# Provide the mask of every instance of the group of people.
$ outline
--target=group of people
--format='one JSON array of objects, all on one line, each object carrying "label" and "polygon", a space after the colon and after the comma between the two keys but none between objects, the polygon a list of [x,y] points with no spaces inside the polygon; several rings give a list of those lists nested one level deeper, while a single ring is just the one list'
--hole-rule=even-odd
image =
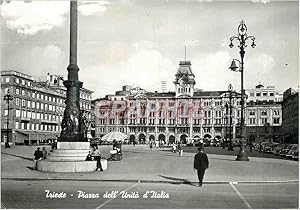
[{"label": "group of people", "polygon": [[[103,171],[102,165],[101,162],[101,154],[99,150],[97,145],[93,145],[91,150],[88,155],[86,159],[86,161],[97,161],[97,164],[96,171]],[[121,142],[114,140],[113,143],[113,150],[110,151],[111,157],[107,160],[121,160],[122,158],[122,153]]]},{"label": "group of people", "polygon": [[173,143],[172,146],[172,152],[175,153],[178,151],[179,156],[183,156],[183,146],[181,142],[176,142],[178,143]]},{"label": "group of people", "polygon": [[[208,156],[204,153],[204,147],[201,143],[198,149],[198,153],[194,156],[194,167],[193,165],[194,170],[197,170],[197,174],[199,182],[198,184],[201,188],[203,182],[203,178],[206,170],[209,166]],[[99,150],[97,145],[94,145],[88,155],[86,159],[88,161],[97,161],[97,164],[96,171],[103,171],[103,170],[101,162],[101,154]],[[34,153],[33,168],[34,169],[36,169],[37,165],[38,160],[46,159],[48,153],[45,147],[43,147],[41,151],[39,146]],[[183,147],[181,142],[176,143],[178,144],[173,143],[172,148],[174,153],[178,148],[179,156],[183,156]],[[121,153],[121,144],[114,140],[113,145],[113,150],[117,150],[117,153]],[[153,143],[152,140],[149,144],[151,150],[153,147]]]},{"label": "group of people", "polygon": [[163,141],[158,141],[150,140],[149,145],[149,146],[152,151],[153,147],[163,149],[165,146],[165,142]]}]

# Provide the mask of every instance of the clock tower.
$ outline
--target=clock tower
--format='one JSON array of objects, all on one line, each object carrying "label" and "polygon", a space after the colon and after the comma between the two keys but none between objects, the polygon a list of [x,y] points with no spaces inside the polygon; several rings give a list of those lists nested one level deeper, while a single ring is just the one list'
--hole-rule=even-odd
[{"label": "clock tower", "polygon": [[175,86],[176,93],[176,97],[192,97],[194,93],[195,79],[194,81],[195,76],[192,72],[191,66],[191,62],[189,61],[180,61],[178,70],[174,77],[176,77],[174,82]]}]

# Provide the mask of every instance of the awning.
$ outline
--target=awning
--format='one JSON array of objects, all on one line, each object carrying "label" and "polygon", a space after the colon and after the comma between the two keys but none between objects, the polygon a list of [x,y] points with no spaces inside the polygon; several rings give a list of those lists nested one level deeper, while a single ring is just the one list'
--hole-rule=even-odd
[{"label": "awning", "polygon": [[16,130],[15,131],[17,132],[24,135],[29,135],[31,132],[22,131]]}]

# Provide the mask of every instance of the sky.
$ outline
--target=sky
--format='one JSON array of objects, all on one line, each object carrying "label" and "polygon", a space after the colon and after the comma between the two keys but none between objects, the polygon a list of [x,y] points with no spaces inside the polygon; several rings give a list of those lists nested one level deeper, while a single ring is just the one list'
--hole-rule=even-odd
[{"label": "sky", "polygon": [[[255,36],[256,47],[252,48],[249,41],[244,60],[244,89],[254,88],[259,82],[265,86],[275,86],[277,90],[281,92],[291,87],[296,89],[299,85],[299,1],[280,1],[258,0],[247,1],[177,0],[106,0],[104,1],[79,1],[78,10],[78,53],[79,79],[84,83],[84,87],[94,91],[93,98],[103,97],[108,94],[113,94],[124,85],[138,86],[149,91],[161,91],[160,81],[167,81],[167,90],[174,91],[175,87],[173,82],[181,60],[185,60],[185,45],[186,47],[186,60],[191,60],[192,68],[196,82],[196,88],[207,90],[227,90],[228,84],[232,84],[235,90],[240,90],[241,73],[229,71],[229,67],[232,59],[240,59],[239,51],[237,42],[233,42],[234,48],[229,47],[230,37],[238,35],[237,27],[242,19],[246,22],[248,35]],[[66,76],[69,59],[69,1],[12,1],[8,3],[4,1],[1,5],[1,70],[15,70],[31,75],[36,79],[45,79],[47,73]]]}]

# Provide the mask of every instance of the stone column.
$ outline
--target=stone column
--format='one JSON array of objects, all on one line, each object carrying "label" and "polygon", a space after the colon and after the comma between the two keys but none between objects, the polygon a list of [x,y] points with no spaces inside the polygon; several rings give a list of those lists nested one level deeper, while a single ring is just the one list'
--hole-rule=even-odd
[{"label": "stone column", "polygon": [[[68,72],[68,80],[64,81],[64,84],[67,89],[66,107],[61,125],[61,133],[57,143],[57,149],[52,152],[45,160],[38,161],[37,168],[39,171],[52,172],[90,172],[96,170],[96,161],[85,161],[87,154],[89,153],[90,145],[85,135],[87,127],[87,120],[82,114],[79,103],[80,97],[80,89],[83,83],[78,80],[78,73],[79,69],[77,65],[77,1],[70,1],[70,63],[67,68]],[[107,160],[101,160],[103,170],[107,170]]]},{"label": "stone column", "polygon": [[64,85],[67,89],[67,98],[65,102],[66,106],[61,126],[62,130],[59,138],[58,137],[58,142],[84,142],[88,140],[85,136],[86,125],[85,120],[80,109],[80,103],[79,105],[80,97],[80,89],[83,83],[78,80],[78,73],[79,69],[77,65],[77,1],[71,1],[70,6],[70,51],[69,66],[67,67],[68,73],[68,80],[64,81]]}]

